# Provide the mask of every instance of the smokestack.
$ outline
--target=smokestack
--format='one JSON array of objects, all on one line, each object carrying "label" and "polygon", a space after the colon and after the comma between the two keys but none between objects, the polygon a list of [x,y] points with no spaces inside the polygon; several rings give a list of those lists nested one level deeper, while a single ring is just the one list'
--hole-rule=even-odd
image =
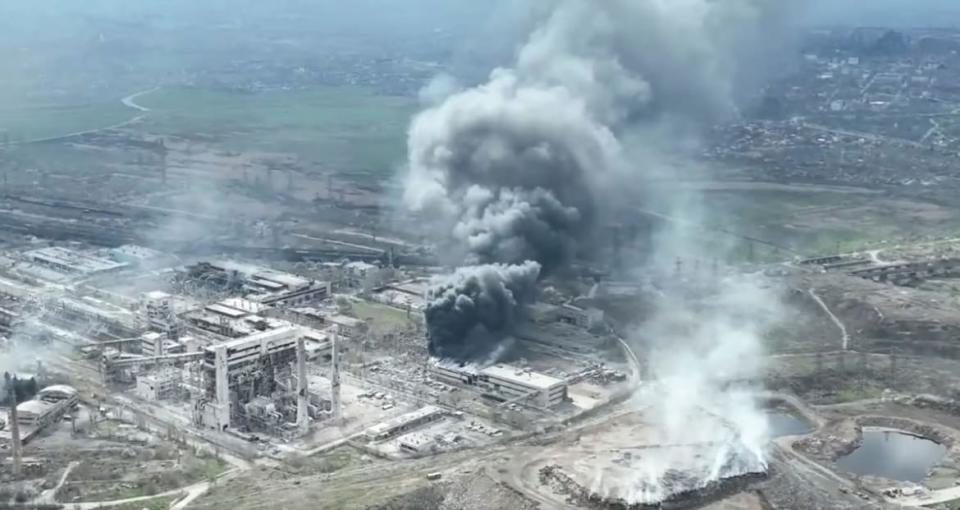
[{"label": "smokestack", "polygon": [[303,337],[299,337],[296,344],[297,368],[297,423],[298,431],[302,434],[307,434],[309,426],[308,405],[308,385],[306,367],[306,362],[305,341]]},{"label": "smokestack", "polygon": [[5,377],[9,399],[11,403],[8,418],[10,422],[11,432],[11,450],[13,461],[13,476],[15,480],[20,478],[22,471],[21,442],[19,430],[18,415],[17,407],[19,402],[16,390],[17,380],[15,376],[11,377],[8,372]]},{"label": "smokestack", "polygon": [[340,378],[338,335],[338,331],[335,329],[332,334],[331,341],[331,366],[332,370],[331,379],[331,404],[332,418],[336,423],[341,419]]}]

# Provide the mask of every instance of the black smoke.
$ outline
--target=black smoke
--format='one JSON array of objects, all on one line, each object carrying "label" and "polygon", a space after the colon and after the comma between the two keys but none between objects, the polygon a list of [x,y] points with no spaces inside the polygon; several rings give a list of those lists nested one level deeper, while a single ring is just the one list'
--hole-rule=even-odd
[{"label": "black smoke", "polygon": [[489,356],[512,330],[520,313],[520,305],[531,299],[536,290],[536,285],[541,269],[539,263],[528,261],[519,265],[508,265],[496,264],[464,267],[436,284],[428,293],[428,303],[425,313],[428,332],[430,354],[439,358],[465,361]]}]

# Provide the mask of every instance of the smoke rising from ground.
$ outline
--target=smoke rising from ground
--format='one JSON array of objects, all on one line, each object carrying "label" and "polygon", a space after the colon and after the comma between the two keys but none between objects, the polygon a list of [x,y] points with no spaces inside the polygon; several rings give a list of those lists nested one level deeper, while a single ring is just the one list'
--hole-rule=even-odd
[{"label": "smoke rising from ground", "polygon": [[[679,179],[681,165],[669,165],[659,157],[650,133],[673,132],[672,126],[713,122],[735,116],[739,85],[754,82],[758,71],[740,64],[747,57],[751,66],[762,61],[765,48],[778,46],[774,34],[789,2],[766,0],[557,0],[516,56],[513,67],[493,70],[487,83],[451,94],[416,117],[409,131],[409,171],[404,199],[410,209],[438,219],[440,232],[463,249],[463,260],[471,264],[509,264],[465,268],[431,293],[426,317],[432,354],[466,361],[488,352],[508,333],[541,271],[515,271],[513,265],[535,260],[547,275],[589,248],[590,235],[626,194],[626,205],[641,206],[652,197],[679,220],[657,235],[651,251],[661,267],[680,256],[695,257],[708,251],[717,258],[723,247],[703,245],[703,232],[690,233],[708,211],[696,210],[697,200],[682,193],[660,195],[638,183],[655,178],[666,183]],[[658,309],[639,331],[654,381],[643,400],[664,444],[697,444],[698,473],[688,473],[702,482],[766,469],[767,421],[746,381],[754,380],[763,364],[761,333],[777,315],[776,297],[751,278],[715,278],[709,284],[709,302],[688,297],[681,288],[666,291]],[[666,493],[673,468],[691,464],[673,456],[682,449],[665,448],[644,456],[632,480],[607,481],[631,492],[633,502],[655,501]]]},{"label": "smoke rising from ground", "polygon": [[528,261],[518,265],[495,264],[460,268],[452,275],[435,282],[428,295],[429,304],[425,312],[430,342],[429,348],[432,355],[445,359],[472,359],[489,355],[510,331],[517,318],[519,305],[529,300],[534,292],[541,268],[536,262]]},{"label": "smoke rising from ground", "polygon": [[[660,444],[698,444],[697,452],[704,461],[704,471],[698,475],[705,482],[732,476],[765,471],[767,466],[766,451],[769,434],[766,415],[759,407],[756,388],[751,385],[762,372],[764,352],[761,333],[775,323],[781,315],[778,296],[759,281],[759,276],[748,275],[732,277],[716,282],[716,289],[699,298],[703,302],[667,295],[658,303],[658,309],[637,333],[646,347],[650,378],[654,381],[643,403],[651,406],[645,415],[657,428]],[[665,448],[646,458],[637,480],[629,482],[646,491],[635,495],[637,501],[655,500],[663,494],[668,471],[678,464],[677,456],[686,452]]]},{"label": "smoke rising from ground", "polygon": [[[518,51],[512,67],[494,69],[486,83],[458,92],[449,80],[439,78],[422,92],[423,99],[433,105],[414,118],[408,135],[408,172],[403,200],[408,208],[432,219],[444,238],[462,251],[460,260],[468,264],[520,264],[530,260],[538,262],[544,275],[557,270],[583,250],[604,212],[612,207],[613,194],[644,175],[644,168],[627,158],[621,140],[636,126],[655,124],[666,118],[698,121],[720,119],[735,113],[733,90],[740,75],[736,57],[749,47],[767,20],[777,14],[779,2],[752,0],[607,0],[555,0],[544,4],[539,24]],[[442,345],[460,346],[464,339],[450,333],[472,330],[475,323],[451,325],[453,319],[476,320],[469,314],[446,315],[439,313],[427,317],[433,351],[444,352]],[[518,314],[523,300],[516,300],[517,309],[498,308],[512,317]],[[445,320],[443,328],[430,325],[431,320]],[[437,310],[450,309],[439,302],[430,306]]]}]

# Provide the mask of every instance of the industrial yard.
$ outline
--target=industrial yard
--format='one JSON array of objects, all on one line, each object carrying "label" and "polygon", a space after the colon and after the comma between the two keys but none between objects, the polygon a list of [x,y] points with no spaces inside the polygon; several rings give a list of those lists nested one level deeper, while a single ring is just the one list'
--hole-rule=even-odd
[{"label": "industrial yard", "polygon": [[[437,18],[429,29],[404,16],[368,32],[343,29],[330,13],[375,18],[378,5],[294,7],[301,20],[240,8],[214,27],[201,21],[209,12],[185,2],[121,22],[118,11],[55,21],[78,49],[13,34],[0,45],[23,56],[11,77],[30,69],[44,78],[29,85],[0,80],[0,508],[79,509],[647,510],[656,508],[709,510],[959,508],[960,500],[960,212],[956,170],[960,31],[945,28],[793,27],[777,2],[750,2],[750,17],[726,4],[696,0],[696,13],[627,0],[597,6],[578,0],[561,0],[519,22],[507,15],[512,50],[488,56],[485,8],[431,0]],[[652,59],[648,47],[677,49],[674,53]],[[142,31],[158,44],[140,47]],[[716,27],[743,36],[731,42]]]}]

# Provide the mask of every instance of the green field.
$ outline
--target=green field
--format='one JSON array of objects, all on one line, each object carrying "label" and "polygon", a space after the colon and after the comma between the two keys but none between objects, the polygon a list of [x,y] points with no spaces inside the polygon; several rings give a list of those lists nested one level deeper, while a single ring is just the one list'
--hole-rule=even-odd
[{"label": "green field", "polygon": [[[883,194],[855,192],[808,190],[798,187],[796,191],[750,190],[738,191],[710,191],[703,195],[704,208],[712,214],[701,222],[711,227],[721,228],[766,241],[804,255],[857,251],[871,247],[878,247],[885,241],[915,240],[932,236],[957,235],[960,231],[960,209],[913,200],[895,198]],[[752,257],[755,261],[782,260],[784,254],[774,254],[770,248],[757,244],[750,248],[746,241],[728,239],[728,250],[735,259],[746,260]]]},{"label": "green field", "polygon": [[0,136],[5,132],[12,142],[28,141],[58,137],[72,133],[98,129],[115,125],[135,117],[137,112],[123,105],[119,99],[114,102],[69,104],[31,103],[27,100],[15,100],[11,99],[0,103]]},{"label": "green field", "polygon": [[248,93],[190,88],[165,88],[138,98],[136,102],[152,110],[142,128],[153,133],[174,135],[208,140],[228,150],[257,150],[297,154],[306,163],[340,172],[379,175],[391,173],[404,158],[407,126],[417,107],[416,101],[410,98],[380,96],[359,88],[330,88],[295,91],[279,91]]},{"label": "green field", "polygon": [[406,327],[414,321],[405,311],[388,306],[368,301],[359,301],[352,304],[352,310],[356,317],[369,322],[374,330],[385,332],[390,332],[397,329]]}]

